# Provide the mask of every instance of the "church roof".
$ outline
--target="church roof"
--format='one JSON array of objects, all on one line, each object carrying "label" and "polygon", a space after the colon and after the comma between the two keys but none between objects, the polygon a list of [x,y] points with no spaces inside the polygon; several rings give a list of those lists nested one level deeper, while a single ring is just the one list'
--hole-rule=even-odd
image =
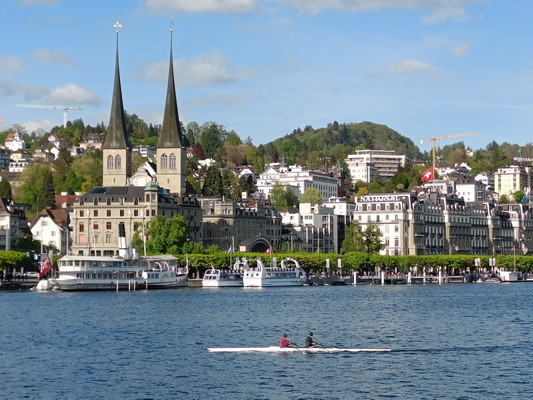
[{"label": "church roof", "polygon": [[181,124],[179,118],[175,86],[173,66],[172,40],[171,38],[171,43],[168,80],[166,100],[163,121],[158,143],[156,148],[180,148],[184,147],[184,141],[181,129]]},{"label": "church roof", "polygon": [[115,71],[115,75],[109,126],[103,147],[105,149],[118,149],[131,148],[126,128],[126,122],[122,96],[119,66],[118,43],[118,32],[117,35],[116,64]]}]

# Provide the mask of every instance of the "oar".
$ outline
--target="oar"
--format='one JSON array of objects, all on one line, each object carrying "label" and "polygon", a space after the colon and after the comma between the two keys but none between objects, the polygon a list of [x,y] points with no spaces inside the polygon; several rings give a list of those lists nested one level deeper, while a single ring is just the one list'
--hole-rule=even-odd
[{"label": "oar", "polygon": [[321,344],[314,342],[315,345],[324,350],[328,352],[329,353],[333,353],[333,352]]},{"label": "oar", "polygon": [[296,348],[301,354],[302,352],[302,351],[299,346],[295,345],[292,343],[290,343],[289,347],[294,348]]}]

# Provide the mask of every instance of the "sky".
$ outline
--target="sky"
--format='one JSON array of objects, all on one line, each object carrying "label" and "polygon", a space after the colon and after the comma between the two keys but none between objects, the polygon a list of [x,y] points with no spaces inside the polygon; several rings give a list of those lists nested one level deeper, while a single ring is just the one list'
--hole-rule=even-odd
[{"label": "sky", "polygon": [[308,125],[316,129],[335,121],[342,123],[372,122],[386,125],[410,139],[423,151],[431,150],[431,142],[421,143],[421,139],[474,132],[478,135],[439,140],[439,147],[461,141],[473,149],[484,148],[492,141],[524,145],[532,141],[533,119],[533,63],[531,17],[533,13],[533,0],[110,0],[2,0],[0,65],[0,132],[21,124],[29,133],[41,128],[47,131],[63,122],[63,110],[21,107],[16,105],[54,105],[83,109],[67,111],[69,120],[82,118],[85,124],[109,123],[117,36],[115,24],[120,23],[118,42],[124,107],[128,113],[137,115],[147,123],[161,124],[164,108],[172,34],[172,44],[179,113],[183,124],[215,122],[258,145],[267,143]]}]

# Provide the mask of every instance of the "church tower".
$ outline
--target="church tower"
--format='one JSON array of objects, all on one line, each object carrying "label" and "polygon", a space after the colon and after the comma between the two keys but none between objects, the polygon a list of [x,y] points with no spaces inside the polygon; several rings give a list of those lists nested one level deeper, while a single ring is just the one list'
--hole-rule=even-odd
[{"label": "church tower", "polygon": [[103,147],[103,186],[126,186],[132,174],[131,147],[126,129],[126,122],[122,96],[119,67],[118,44],[119,28],[122,26],[117,22],[115,25],[117,38],[116,49],[116,63],[114,84],[109,126]]},{"label": "church tower", "polygon": [[159,186],[166,189],[171,193],[181,196],[185,194],[186,176],[186,151],[178,113],[173,66],[172,39],[172,28],[171,31],[169,73],[168,80],[166,100],[162,126],[156,150],[157,166],[157,179]]}]

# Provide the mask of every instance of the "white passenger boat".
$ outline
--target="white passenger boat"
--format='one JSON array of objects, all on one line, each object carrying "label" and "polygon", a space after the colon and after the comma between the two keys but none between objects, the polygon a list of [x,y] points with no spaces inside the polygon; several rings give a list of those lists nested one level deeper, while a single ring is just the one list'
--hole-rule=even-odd
[{"label": "white passenger boat", "polygon": [[236,260],[231,269],[219,269],[213,267],[205,272],[202,282],[202,287],[243,287],[243,279],[244,271],[248,266],[248,262],[246,258],[241,259],[237,257]]},{"label": "white passenger boat", "polygon": [[269,347],[252,347],[230,348],[207,348],[208,352],[250,352],[273,353],[301,352],[302,353],[339,353],[343,352],[348,353],[371,352],[389,352],[393,350],[389,348],[346,348],[324,347],[285,347],[271,346]]},{"label": "white passenger boat", "polygon": [[184,287],[188,285],[188,267],[179,267],[177,258],[171,255],[161,255],[131,258],[107,256],[96,256],[68,255],[58,260],[58,271],[54,277],[49,279],[52,289],[66,291],[95,290],[136,290],[165,288]]},{"label": "white passenger boat", "polygon": [[305,272],[297,261],[291,258],[286,258],[281,261],[281,267],[279,268],[275,266],[265,266],[261,259],[259,257],[256,261],[258,266],[254,268],[248,267],[244,272],[243,283],[244,287],[267,287],[290,286],[303,286],[307,278],[307,277]]}]

